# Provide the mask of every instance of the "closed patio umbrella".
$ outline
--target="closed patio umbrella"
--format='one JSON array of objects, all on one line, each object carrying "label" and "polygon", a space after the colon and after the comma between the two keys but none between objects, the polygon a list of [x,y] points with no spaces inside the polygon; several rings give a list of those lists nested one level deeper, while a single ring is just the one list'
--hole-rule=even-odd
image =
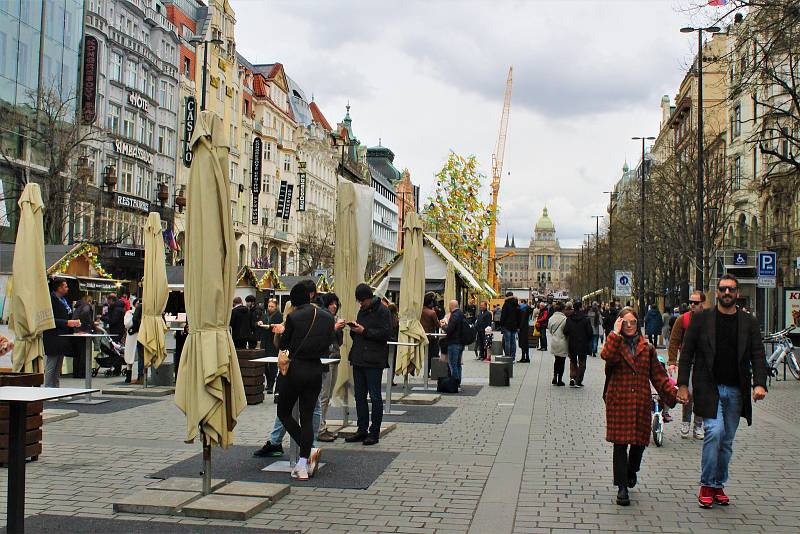
[{"label": "closed patio umbrella", "polygon": [[168,300],[168,292],[165,257],[160,215],[156,212],[151,212],[148,217],[144,233],[145,258],[142,301],[142,317],[137,341],[144,347],[144,366],[158,368],[166,357],[165,334],[167,326],[162,316]]},{"label": "closed patio umbrella", "polygon": [[444,299],[444,306],[445,310],[448,310],[449,302],[456,299],[456,285],[455,268],[452,263],[448,263],[447,266],[444,293],[443,297]]},{"label": "closed patio umbrella", "polygon": [[14,372],[39,373],[43,372],[44,345],[42,339],[42,332],[55,328],[45,264],[43,225],[43,204],[40,186],[34,183],[27,183],[19,200],[20,216],[12,267],[11,301],[9,325],[15,334],[14,347],[12,357],[12,368]]},{"label": "closed patio umbrella", "polygon": [[206,478],[210,478],[210,446],[228,447],[233,441],[236,419],[245,407],[245,395],[240,369],[229,327],[236,272],[236,255],[230,201],[228,166],[228,144],[221,119],[215,113],[203,111],[199,116],[191,142],[193,157],[188,186],[185,251],[184,288],[189,332],[182,352],[175,394],[175,403],[187,415],[186,442],[191,442],[202,433],[206,466],[204,470],[204,494]]},{"label": "closed patio umbrella", "polygon": [[[373,191],[371,187],[350,182],[342,179],[338,184],[336,215],[336,242],[334,263],[335,289],[341,301],[340,316],[348,321],[355,321],[358,313],[359,306],[354,297],[356,285],[363,282],[371,238],[371,221],[373,202]],[[349,334],[345,334],[332,400],[337,405],[352,406],[353,390],[352,368],[349,364],[349,352],[353,342]]]},{"label": "closed patio umbrella", "polygon": [[398,346],[395,369],[396,375],[415,374],[422,370],[425,351],[425,346],[429,343],[426,334],[420,322],[425,286],[425,268],[423,248],[423,228],[422,223],[418,215],[412,212],[408,214],[404,226],[405,233],[403,259],[403,267],[400,285],[400,316],[398,341],[402,343],[418,343],[417,347],[403,346]]}]

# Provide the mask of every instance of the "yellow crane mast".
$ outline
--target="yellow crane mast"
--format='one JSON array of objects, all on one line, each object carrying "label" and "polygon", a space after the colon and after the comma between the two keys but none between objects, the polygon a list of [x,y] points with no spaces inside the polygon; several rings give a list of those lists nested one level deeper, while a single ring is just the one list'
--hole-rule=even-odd
[{"label": "yellow crane mast", "polygon": [[497,270],[496,241],[497,219],[497,213],[499,190],[502,172],[509,116],[512,87],[512,73],[513,67],[510,67],[508,73],[498,139],[492,158],[492,200],[490,208],[492,213],[492,218],[489,231],[488,280],[491,286],[497,293],[500,289],[500,285]]}]

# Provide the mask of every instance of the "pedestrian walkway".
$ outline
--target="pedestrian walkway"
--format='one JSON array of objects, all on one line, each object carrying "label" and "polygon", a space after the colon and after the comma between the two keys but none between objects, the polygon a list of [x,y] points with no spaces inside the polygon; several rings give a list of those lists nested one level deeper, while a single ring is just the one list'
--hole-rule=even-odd
[{"label": "pedestrian walkway", "polygon": [[[695,498],[701,443],[679,438],[677,422],[668,424],[664,448],[648,447],[638,485],[632,492],[632,507],[616,507],[611,482],[611,448],[604,440],[603,376],[601,360],[590,357],[585,389],[551,387],[552,356],[532,349],[530,364],[517,364],[510,388],[490,388],[487,384],[488,366],[465,353],[465,382],[485,385],[476,396],[444,396],[438,406],[453,406],[456,410],[443,424],[403,423],[371,449],[399,454],[369,488],[361,490],[309,487],[293,482],[291,494],[246,522],[151,516],[152,521],[215,525],[223,532],[250,527],[317,533],[410,533],[645,532],[742,531],[797,532],[800,521],[800,466],[796,454],[800,432],[797,411],[800,382],[774,383],[767,401],[756,406],[754,427],[742,426],[736,442],[729,489],[735,506],[703,511],[696,506]],[[112,502],[157,482],[144,476],[196,455],[201,447],[182,443],[185,419],[169,397],[111,414],[88,414],[44,426],[44,451],[38,462],[29,463],[27,515],[52,514],[142,521],[142,515],[113,514]],[[236,443],[253,447],[261,446],[276,414],[274,403],[247,407],[237,428]],[[4,521],[7,471],[0,469],[0,517]],[[338,441],[326,448],[357,450],[363,446]]]}]

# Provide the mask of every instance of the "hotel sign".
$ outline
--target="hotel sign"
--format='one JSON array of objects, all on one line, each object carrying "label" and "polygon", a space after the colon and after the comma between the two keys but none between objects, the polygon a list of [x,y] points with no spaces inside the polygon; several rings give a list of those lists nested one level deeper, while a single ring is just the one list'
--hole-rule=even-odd
[{"label": "hotel sign", "polygon": [[95,122],[96,118],[97,67],[98,59],[98,42],[96,38],[92,36],[86,36],[84,40],[83,75],[81,93],[81,119],[84,124],[91,124]]},{"label": "hotel sign", "polygon": [[153,166],[154,159],[154,155],[143,148],[120,140],[114,140],[113,144],[116,152],[123,155],[128,156],[146,163]]},{"label": "hotel sign", "polygon": [[197,103],[195,97],[189,96],[185,99],[184,122],[184,133],[183,156],[183,162],[186,167],[190,166],[192,161],[193,155],[190,144],[195,126]]},{"label": "hotel sign", "polygon": [[128,103],[133,106],[145,112],[149,112],[149,103],[141,94],[134,92],[129,92],[128,97]]},{"label": "hotel sign", "polygon": [[144,199],[117,193],[116,192],[114,202],[116,206],[123,207],[146,213],[149,213],[150,209],[150,202]]}]

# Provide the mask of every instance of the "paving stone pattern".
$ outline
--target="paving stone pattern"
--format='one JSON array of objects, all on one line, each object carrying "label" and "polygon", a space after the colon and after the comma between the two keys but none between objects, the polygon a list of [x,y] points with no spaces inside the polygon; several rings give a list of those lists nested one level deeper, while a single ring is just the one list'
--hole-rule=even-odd
[{"label": "paving stone pattern", "polygon": [[[551,355],[531,350],[533,363],[517,365],[510,388],[483,387],[476,396],[443,396],[437,405],[458,408],[443,424],[401,424],[371,450],[395,452],[399,455],[366,490],[305,487],[295,482],[289,495],[245,522],[113,513],[112,502],[159,482],[144,477],[200,453],[200,444],[184,444],[185,419],[170,397],[112,414],[87,414],[46,425],[43,452],[38,462],[28,463],[26,515],[45,514],[217,526],[220,531],[237,531],[245,527],[320,533],[418,532],[422,533],[507,532],[692,532],[696,531],[797,532],[800,521],[800,464],[796,456],[800,430],[800,382],[773,383],[768,400],[756,406],[754,427],[742,426],[736,441],[729,488],[734,506],[703,511],[695,505],[701,443],[679,438],[677,422],[668,425],[664,447],[647,449],[639,486],[632,491],[633,504],[625,510],[613,504],[610,445],[604,442],[604,408],[602,402],[602,361],[590,358],[585,389],[577,390],[550,386]],[[237,429],[236,444],[261,446],[276,416],[274,403],[246,407]],[[475,361],[468,351],[465,355],[465,382],[485,384],[489,366]],[[0,524],[5,522],[7,471],[0,468]],[[359,444],[345,444],[340,440],[325,447],[358,451]],[[82,381],[61,380],[64,386],[80,385]],[[100,377],[95,384],[117,380]]]}]

